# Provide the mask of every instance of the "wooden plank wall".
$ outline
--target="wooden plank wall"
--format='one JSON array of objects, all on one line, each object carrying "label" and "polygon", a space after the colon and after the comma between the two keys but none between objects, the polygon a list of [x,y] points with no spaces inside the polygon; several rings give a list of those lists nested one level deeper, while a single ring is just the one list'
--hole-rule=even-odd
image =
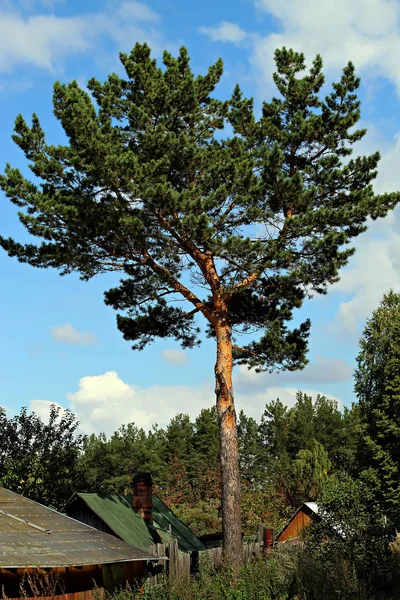
[{"label": "wooden plank wall", "polygon": [[[216,566],[222,562],[222,547],[213,548],[198,552],[190,553],[186,553],[178,552],[178,544],[177,540],[173,540],[171,544],[157,544],[149,547],[149,551],[156,556],[160,557],[158,567],[149,570],[146,582],[148,586],[158,585],[166,582],[168,577],[171,581],[175,578],[187,577],[196,572],[201,564],[212,566]],[[264,552],[264,546],[261,541],[243,542],[243,559],[246,563],[251,561]]]}]

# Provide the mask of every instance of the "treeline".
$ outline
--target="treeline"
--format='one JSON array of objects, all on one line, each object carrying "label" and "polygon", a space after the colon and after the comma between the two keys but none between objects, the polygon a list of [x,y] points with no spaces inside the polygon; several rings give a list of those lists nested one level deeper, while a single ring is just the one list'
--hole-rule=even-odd
[{"label": "treeline", "polygon": [[[166,428],[155,427],[147,432],[133,423],[122,426],[108,438],[105,434],[86,436],[75,435],[78,423],[73,413],[62,413],[53,406],[48,424],[43,423],[38,416],[23,409],[19,415],[8,419],[3,409],[0,413],[1,427],[0,452],[1,484],[46,504],[60,508],[74,490],[125,492],[130,489],[132,473],[144,470],[152,473],[157,493],[170,505],[199,533],[219,530],[220,479],[218,421],[215,407],[203,409],[193,422],[188,415],[180,414],[172,419]],[[259,422],[241,412],[238,419],[240,462],[242,482],[244,530],[251,532],[261,520],[277,526],[302,502],[319,498],[327,481],[337,473],[352,472],[355,461],[358,408],[339,410],[336,402],[320,395],[314,399],[298,391],[295,405],[290,409],[278,399],[267,405]]]}]

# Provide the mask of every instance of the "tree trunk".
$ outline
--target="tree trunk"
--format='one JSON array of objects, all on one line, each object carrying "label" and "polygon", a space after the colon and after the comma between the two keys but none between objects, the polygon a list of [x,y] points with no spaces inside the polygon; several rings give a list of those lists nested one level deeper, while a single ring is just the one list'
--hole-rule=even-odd
[{"label": "tree trunk", "polygon": [[216,401],[219,423],[221,471],[222,487],[222,525],[224,540],[224,554],[228,563],[234,567],[240,566],[243,561],[241,517],[240,504],[240,486],[238,444],[236,414],[234,404],[232,381],[232,345],[230,325],[224,320],[215,327],[217,342],[217,357],[215,366],[216,394]]}]

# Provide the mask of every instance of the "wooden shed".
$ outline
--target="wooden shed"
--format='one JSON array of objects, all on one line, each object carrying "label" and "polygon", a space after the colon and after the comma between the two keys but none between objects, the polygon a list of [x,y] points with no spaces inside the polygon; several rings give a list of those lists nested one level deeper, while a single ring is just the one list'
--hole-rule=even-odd
[{"label": "wooden shed", "polygon": [[307,502],[302,505],[295,513],[277,536],[275,540],[277,543],[290,542],[298,542],[302,532],[307,526],[318,519],[319,519],[318,512],[318,505],[313,502]]},{"label": "wooden shed", "polygon": [[11,599],[24,597],[24,600],[37,596],[51,596],[53,600],[90,600],[95,587],[112,591],[116,586],[142,579],[149,561],[158,560],[154,555],[127,544],[114,536],[107,534],[4,488],[0,488],[0,588],[3,597]]},{"label": "wooden shed", "polygon": [[159,543],[167,544],[173,539],[177,539],[179,551],[187,553],[198,552],[207,549],[203,543],[188,526],[179,519],[152,490],[151,476],[147,473],[138,473],[133,477],[132,494],[92,493],[74,493],[63,509],[68,515],[93,527],[117,537],[125,542],[146,551],[151,545]]}]

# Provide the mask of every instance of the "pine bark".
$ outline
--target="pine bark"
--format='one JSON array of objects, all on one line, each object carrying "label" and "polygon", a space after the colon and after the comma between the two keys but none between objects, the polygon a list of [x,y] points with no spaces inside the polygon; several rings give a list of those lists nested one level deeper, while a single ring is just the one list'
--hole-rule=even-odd
[{"label": "pine bark", "polygon": [[217,342],[217,355],[215,367],[216,401],[219,423],[222,494],[222,525],[224,541],[224,555],[228,564],[234,567],[241,566],[243,559],[241,518],[240,503],[240,485],[237,424],[232,385],[232,371],[233,367],[231,329],[226,319],[222,319],[215,327]]}]

